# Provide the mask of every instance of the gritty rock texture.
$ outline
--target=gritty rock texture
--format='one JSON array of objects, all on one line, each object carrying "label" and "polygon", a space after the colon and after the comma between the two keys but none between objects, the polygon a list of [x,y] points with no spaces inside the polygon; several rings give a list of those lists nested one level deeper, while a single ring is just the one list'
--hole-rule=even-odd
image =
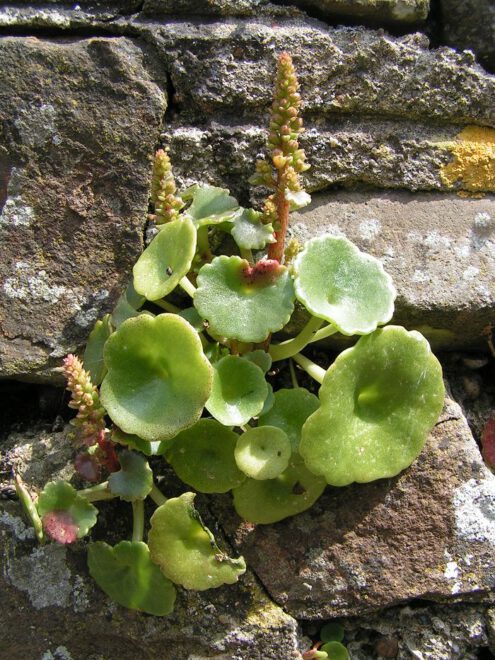
[{"label": "gritty rock texture", "polygon": [[144,66],[145,52],[129,39],[46,40],[6,37],[0,40],[0,119],[3,129],[0,139],[0,233],[2,241],[2,263],[0,267],[0,375],[50,380],[50,367],[59,363],[61,356],[83,344],[96,318],[113,306],[141,249],[150,177],[149,157],[157,138],[166,104],[165,95]]},{"label": "gritty rock texture", "polygon": [[[264,595],[252,573],[246,574],[238,584],[204,592],[179,590],[175,612],[166,618],[153,617],[121,608],[107,598],[89,577],[86,565],[85,540],[69,547],[50,544],[38,546],[34,540],[34,532],[24,520],[19,504],[0,500],[0,607],[2,611],[0,622],[0,647],[4,657],[33,659],[44,657],[77,660],[94,660],[108,658],[163,660],[214,658],[226,660],[250,660],[256,658],[297,660],[300,656],[297,623]],[[69,458],[71,451],[67,428],[58,434],[36,429],[27,435],[11,434],[3,444],[0,459],[0,473],[7,476],[13,468],[33,490],[39,491],[49,479],[71,477]],[[130,512],[127,504],[108,503],[100,507],[100,520],[93,532],[93,539],[104,539],[111,543],[129,537]],[[208,524],[213,525],[207,511],[202,511]]]},{"label": "gritty rock texture", "polygon": [[486,341],[483,332],[495,316],[495,197],[489,196],[481,199],[463,198],[452,194],[393,192],[374,193],[366,192],[341,192],[330,195],[313,195],[313,205],[293,214],[291,226],[294,235],[302,244],[308,239],[321,234],[345,235],[362,249],[380,259],[393,280],[398,292],[394,321],[410,328],[417,328],[427,335],[435,348],[452,348],[456,346],[484,346]]},{"label": "gritty rock texture", "polygon": [[153,18],[164,16],[174,17],[181,16],[227,16],[244,17],[271,16],[275,17],[297,15],[301,13],[298,9],[290,6],[297,3],[286,2],[282,6],[276,5],[266,0],[145,0],[141,12],[141,16]]},{"label": "gritty rock texture", "polygon": [[471,49],[483,65],[491,71],[495,71],[495,5],[492,0],[441,0],[440,4],[442,12],[443,38],[446,43],[459,49]]},{"label": "gritty rock texture", "polygon": [[272,597],[294,616],[304,618],[321,618],[358,615],[416,598],[443,600],[462,597],[476,599],[488,595],[495,583],[494,545],[495,541],[495,477],[483,464],[476,444],[459,407],[449,399],[444,411],[420,456],[410,468],[397,477],[368,484],[357,484],[341,489],[329,487],[312,509],[291,519],[267,526],[249,524],[241,521],[226,502],[218,505],[227,534],[260,578]]},{"label": "gritty rock texture", "polygon": [[295,0],[294,4],[306,8],[320,11],[326,18],[338,17],[371,20],[382,23],[414,23],[426,19],[430,4],[429,0]]}]

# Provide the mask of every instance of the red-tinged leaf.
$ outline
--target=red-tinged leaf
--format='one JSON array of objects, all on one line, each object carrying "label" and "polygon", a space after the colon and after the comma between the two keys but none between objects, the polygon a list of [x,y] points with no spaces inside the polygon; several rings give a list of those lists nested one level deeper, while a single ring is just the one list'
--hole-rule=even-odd
[{"label": "red-tinged leaf", "polygon": [[115,448],[115,443],[111,440],[109,438],[105,432],[101,432],[99,435],[97,440],[99,447],[98,459],[101,465],[109,472],[115,472],[120,470],[120,463]]},{"label": "red-tinged leaf", "polygon": [[62,510],[55,510],[45,514],[42,519],[43,527],[49,537],[61,544],[69,544],[76,541],[78,532],[78,527],[75,523],[72,516],[69,512]]},{"label": "red-tinged leaf", "polygon": [[492,417],[485,425],[482,436],[482,455],[485,462],[491,469],[495,469],[495,417]]},{"label": "red-tinged leaf", "polygon": [[85,452],[82,452],[77,454],[74,462],[75,468],[79,475],[85,480],[94,483],[99,481],[101,474],[101,469],[97,457],[96,457]]}]

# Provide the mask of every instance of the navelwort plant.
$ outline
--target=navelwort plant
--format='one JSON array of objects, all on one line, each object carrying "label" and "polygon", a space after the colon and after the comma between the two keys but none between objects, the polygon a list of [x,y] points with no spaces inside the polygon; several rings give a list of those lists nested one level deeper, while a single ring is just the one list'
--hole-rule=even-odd
[{"label": "navelwort plant", "polygon": [[[441,411],[444,395],[441,368],[423,335],[397,326],[381,327],[392,318],[396,291],[378,259],[363,253],[346,238],[326,235],[311,239],[301,250],[293,241],[285,248],[289,213],[310,203],[299,177],[308,167],[297,139],[302,130],[297,79],[290,56],[284,52],[279,59],[268,141],[269,158],[258,161],[251,182],[270,191],[261,211],[241,207],[227,190],[198,183],[178,195],[167,153],[159,149],[155,158],[151,196],[157,233],[133,268],[133,280],[114,311],[95,324],[82,361],[70,354],[65,360],[64,368],[72,398],[70,405],[76,409],[77,470],[84,479],[96,485],[78,491],[66,481],[50,482],[34,500],[21,480],[17,479],[18,494],[33,522],[38,539],[69,543],[86,536],[97,521],[96,501],[118,498],[132,505],[133,536],[112,546],[102,541],[89,543],[89,572],[106,594],[122,606],[164,616],[173,610],[177,584],[186,589],[204,590],[236,582],[246,569],[243,558],[232,559],[219,546],[194,507],[195,493],[232,493],[236,513],[251,523],[271,524],[310,508],[328,485],[337,487],[391,477],[408,467],[417,457]],[[326,371],[301,353],[306,346],[336,333],[359,337],[354,346],[343,351]],[[148,458],[157,456],[169,463],[183,483],[192,489],[168,500],[158,487]],[[297,337],[272,343],[272,335],[286,328],[297,300],[309,311],[310,319]],[[265,376],[274,363],[289,359],[294,387],[273,391]],[[237,254],[215,254],[213,236],[229,234],[237,246]],[[295,362],[321,385],[318,396],[297,384]],[[156,504],[145,543],[144,501],[148,497]]]}]

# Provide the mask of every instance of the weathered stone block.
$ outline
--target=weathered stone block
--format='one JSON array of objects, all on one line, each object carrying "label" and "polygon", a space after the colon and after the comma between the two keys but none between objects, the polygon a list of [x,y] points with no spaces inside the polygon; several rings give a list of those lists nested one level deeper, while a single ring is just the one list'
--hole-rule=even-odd
[{"label": "weathered stone block", "polygon": [[470,49],[476,54],[479,61],[491,71],[495,71],[495,5],[492,0],[440,0],[442,12],[442,20],[443,40],[449,45],[461,49]]},{"label": "weathered stone block", "polygon": [[218,511],[227,534],[259,577],[272,597],[294,616],[302,618],[325,618],[358,615],[415,598],[434,600],[469,599],[488,597],[495,584],[495,476],[484,466],[477,446],[458,405],[447,399],[447,404],[422,453],[411,467],[395,478],[340,488],[329,488],[311,509],[300,515],[273,525],[253,525],[240,521],[224,498],[218,498]]},{"label": "weathered stone block", "polygon": [[2,262],[0,266],[0,375],[42,380],[51,380],[50,370],[63,355],[83,344],[96,318],[112,308],[141,249],[150,177],[150,157],[158,136],[166,103],[164,94],[149,72],[143,50],[129,39],[43,40],[32,38],[8,37],[0,39],[0,119],[3,130],[0,139],[0,233],[2,240]]},{"label": "weathered stone block", "polygon": [[379,23],[413,23],[425,20],[428,14],[430,4],[429,0],[294,0],[294,4],[304,8],[315,9],[319,11],[328,18],[336,17],[370,20]]}]

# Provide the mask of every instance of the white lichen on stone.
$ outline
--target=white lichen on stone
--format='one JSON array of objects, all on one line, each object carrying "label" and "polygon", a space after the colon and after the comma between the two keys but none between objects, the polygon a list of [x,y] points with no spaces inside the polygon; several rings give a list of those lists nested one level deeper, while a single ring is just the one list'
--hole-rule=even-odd
[{"label": "white lichen on stone", "polygon": [[429,249],[437,251],[442,251],[449,248],[452,243],[452,239],[446,236],[444,236],[433,230],[424,237],[424,243]]},{"label": "white lichen on stone", "polygon": [[70,606],[71,584],[70,580],[71,574],[66,564],[66,548],[60,545],[51,544],[42,547],[36,548],[30,554],[20,558],[12,559],[7,570],[7,577],[13,586],[27,593],[33,606],[37,609],[54,606],[63,607]]},{"label": "white lichen on stone", "polygon": [[57,112],[54,106],[50,104],[43,104],[37,107],[31,106],[19,110],[18,115],[14,120],[14,124],[19,132],[20,138],[24,144],[33,147],[38,147],[50,141],[58,145],[61,141],[56,129],[56,120]]},{"label": "white lichen on stone", "polygon": [[487,212],[480,212],[475,215],[474,220],[474,225],[477,229],[481,229],[485,230],[489,228],[492,224],[492,219],[491,215]]},{"label": "white lichen on stone", "polygon": [[10,226],[15,227],[29,227],[34,217],[34,211],[32,207],[24,203],[24,202],[20,196],[16,195],[7,199],[0,215],[0,227],[6,227]]},{"label": "white lichen on stone", "polygon": [[0,524],[10,528],[10,529],[16,538],[23,541],[35,538],[34,528],[26,525],[20,517],[10,515],[8,512],[4,511],[0,517]]},{"label": "white lichen on stone", "polygon": [[42,655],[41,660],[73,660],[73,657],[65,646],[58,646],[52,654],[50,648]]},{"label": "white lichen on stone", "polygon": [[369,219],[362,221],[359,225],[359,231],[362,239],[366,241],[370,241],[380,234],[381,228],[381,222],[377,219]]},{"label": "white lichen on stone", "polygon": [[456,489],[453,499],[457,533],[460,538],[470,541],[487,542],[495,546],[495,479],[490,475],[487,479],[480,481],[471,479]]},{"label": "white lichen on stone", "polygon": [[73,292],[65,286],[52,284],[46,271],[45,270],[33,271],[33,266],[25,262],[19,262],[15,263],[16,274],[6,279],[3,286],[4,291],[10,298],[22,300],[41,301],[47,302],[52,304],[58,302],[62,296],[73,297]]},{"label": "white lichen on stone", "polygon": [[470,266],[464,270],[462,274],[462,279],[466,281],[472,281],[478,278],[478,277],[480,273],[480,269],[473,266]]},{"label": "white lichen on stone", "polygon": [[412,278],[412,282],[420,284],[426,283],[430,282],[430,276],[426,272],[422,270],[416,269],[413,274]]}]

